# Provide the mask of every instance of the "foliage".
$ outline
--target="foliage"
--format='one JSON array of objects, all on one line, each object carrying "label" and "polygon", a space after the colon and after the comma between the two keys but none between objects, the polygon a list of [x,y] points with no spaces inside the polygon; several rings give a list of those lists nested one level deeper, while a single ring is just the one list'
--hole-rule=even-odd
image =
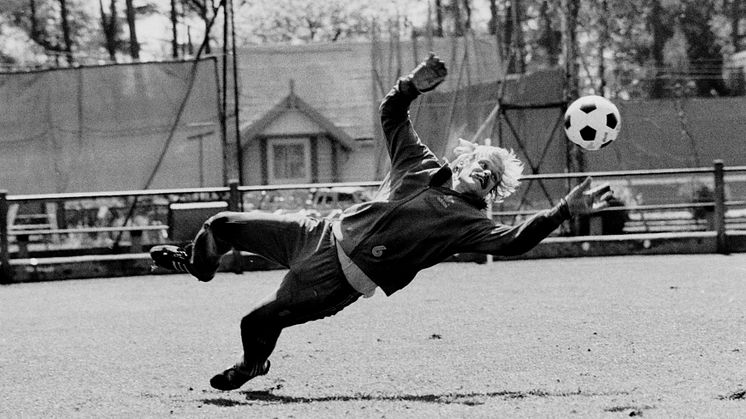
[{"label": "foliage", "polygon": [[[7,64],[26,63],[40,65],[50,62],[59,63],[65,49],[61,21],[60,0],[5,0],[0,11],[0,48],[4,59],[0,64]],[[70,29],[70,36],[79,49],[91,48],[92,44],[91,39],[95,38],[92,28],[92,18],[81,6],[82,0],[67,0],[65,4],[68,15],[67,19]],[[31,13],[31,4],[35,5],[35,13]]]},{"label": "foliage", "polygon": [[[492,34],[499,40],[504,57],[511,58],[514,71],[529,71],[547,66],[564,65],[563,39],[567,34],[563,24],[565,0],[391,0],[383,2],[364,0],[234,0],[237,46],[249,44],[335,42],[346,40],[368,40],[374,30],[383,37],[407,39],[413,36],[454,36],[476,34]],[[733,17],[735,0],[572,0],[580,3],[577,29],[579,78],[586,93],[597,93],[603,85],[605,95],[622,98],[675,96],[683,93],[703,96],[728,94],[739,89],[726,87],[721,76],[727,55],[737,50],[731,28],[738,21]],[[74,64],[118,60],[127,50],[125,0],[83,0],[3,0],[0,10],[0,63],[13,68],[68,65],[60,56],[63,44],[59,5],[64,1],[68,9]],[[180,42],[199,43],[218,0],[174,0],[177,6]],[[149,59],[169,59],[173,34],[168,24],[159,32],[137,37],[140,43],[151,48]],[[147,16],[160,16],[163,22],[170,22],[171,0],[134,0],[138,28],[144,28]],[[223,14],[219,11],[211,36],[213,46],[222,44]],[[185,41],[184,24],[190,28],[190,39]],[[32,3],[35,7],[36,26],[31,11]],[[201,23],[193,25],[195,17]]]},{"label": "foliage", "polygon": [[322,2],[309,2],[305,0],[263,0],[246,2],[237,13],[236,26],[244,29],[239,35],[244,43],[260,44],[269,43],[291,43],[332,42],[341,39],[349,39],[366,38],[370,30],[372,21],[379,16],[379,10],[371,2],[359,0],[330,0]]}]

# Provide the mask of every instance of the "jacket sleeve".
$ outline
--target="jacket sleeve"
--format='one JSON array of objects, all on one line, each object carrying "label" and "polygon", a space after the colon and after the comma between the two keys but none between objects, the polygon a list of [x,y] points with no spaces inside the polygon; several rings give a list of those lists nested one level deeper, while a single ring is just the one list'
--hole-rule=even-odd
[{"label": "jacket sleeve", "polygon": [[564,199],[561,203],[550,209],[540,211],[521,223],[513,226],[495,224],[490,220],[485,218],[481,226],[477,226],[473,234],[467,238],[464,252],[484,253],[499,256],[514,256],[522,254],[532,249],[571,216]]},{"label": "jacket sleeve", "polygon": [[417,134],[414,130],[409,115],[409,106],[420,94],[414,87],[409,79],[401,78],[383,100],[379,108],[382,127],[388,151],[391,161],[391,183],[396,185],[404,174],[432,160],[434,168],[438,166],[438,160],[434,153],[425,145],[421,142]]}]

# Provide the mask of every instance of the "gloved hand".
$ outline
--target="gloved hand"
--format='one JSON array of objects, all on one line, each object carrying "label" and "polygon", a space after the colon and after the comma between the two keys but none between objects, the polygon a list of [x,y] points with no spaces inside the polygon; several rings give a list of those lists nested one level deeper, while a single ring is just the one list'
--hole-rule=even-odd
[{"label": "gloved hand", "polygon": [[435,54],[431,52],[426,60],[419,64],[408,76],[417,90],[422,93],[432,90],[440,84],[445,78],[447,74],[447,70],[444,63]]},{"label": "gloved hand", "polygon": [[567,204],[568,209],[571,216],[586,215],[606,207],[609,205],[609,201],[613,196],[613,192],[608,184],[603,184],[597,188],[590,189],[592,179],[588,176],[582,183],[574,187],[564,198]]}]

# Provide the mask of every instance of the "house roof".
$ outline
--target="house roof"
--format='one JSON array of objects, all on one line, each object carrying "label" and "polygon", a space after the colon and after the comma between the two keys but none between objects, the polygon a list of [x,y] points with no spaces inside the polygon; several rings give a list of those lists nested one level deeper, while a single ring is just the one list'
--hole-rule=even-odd
[{"label": "house roof", "polygon": [[290,93],[260,118],[254,122],[242,131],[242,137],[250,139],[262,134],[262,132],[285,113],[291,111],[298,111],[309,119],[343,146],[347,150],[354,150],[356,147],[354,139],[348,134],[323,115],[312,106],[300,98],[294,91],[294,83],[291,79],[290,86]]},{"label": "house roof", "polygon": [[372,94],[372,85],[369,43],[332,43],[334,44],[283,45],[243,48],[238,56],[239,60],[241,95],[240,100],[242,129],[253,126],[277,109],[277,104],[287,102],[287,87],[290,81],[294,80],[294,92],[311,108],[354,139],[374,137],[376,119],[374,117],[377,104]]},{"label": "house roof", "polygon": [[[381,100],[402,73],[412,68],[432,50],[446,60],[452,75],[438,88],[439,92],[456,90],[466,85],[494,82],[502,78],[493,37],[466,40],[462,39],[435,38],[430,46],[424,38],[417,41],[405,40],[395,44],[390,41],[342,42],[296,45],[271,45],[243,47],[237,55],[239,62],[241,95],[240,100],[242,130],[252,126],[266,116],[273,106],[284,99],[289,81],[294,80],[296,93],[316,111],[354,139],[369,139],[380,135],[380,122],[377,110]],[[463,60],[468,60],[468,65],[461,71]]]}]

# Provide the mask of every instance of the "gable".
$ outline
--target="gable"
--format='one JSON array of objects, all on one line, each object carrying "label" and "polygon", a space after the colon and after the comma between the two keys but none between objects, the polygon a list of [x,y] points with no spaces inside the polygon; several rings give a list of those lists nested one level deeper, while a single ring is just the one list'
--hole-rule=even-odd
[{"label": "gable", "polygon": [[316,123],[310,118],[298,110],[291,109],[281,114],[274,120],[269,123],[260,135],[272,136],[283,135],[314,134],[324,133],[323,128]]},{"label": "gable", "polygon": [[251,99],[241,102],[242,121],[252,125],[261,119],[270,109],[287,95],[289,81],[295,80],[295,92],[336,126],[342,127],[350,138],[371,138],[375,129],[373,114],[374,105],[371,90],[372,85],[369,43],[334,43],[330,44],[256,46],[242,49],[237,56],[242,73],[241,86],[243,96]]},{"label": "gable", "polygon": [[275,135],[321,134],[340,144],[346,150],[356,149],[355,140],[294,93],[294,85],[291,81],[289,94],[262,117],[242,131],[241,135],[246,141],[250,141],[260,136]]}]

